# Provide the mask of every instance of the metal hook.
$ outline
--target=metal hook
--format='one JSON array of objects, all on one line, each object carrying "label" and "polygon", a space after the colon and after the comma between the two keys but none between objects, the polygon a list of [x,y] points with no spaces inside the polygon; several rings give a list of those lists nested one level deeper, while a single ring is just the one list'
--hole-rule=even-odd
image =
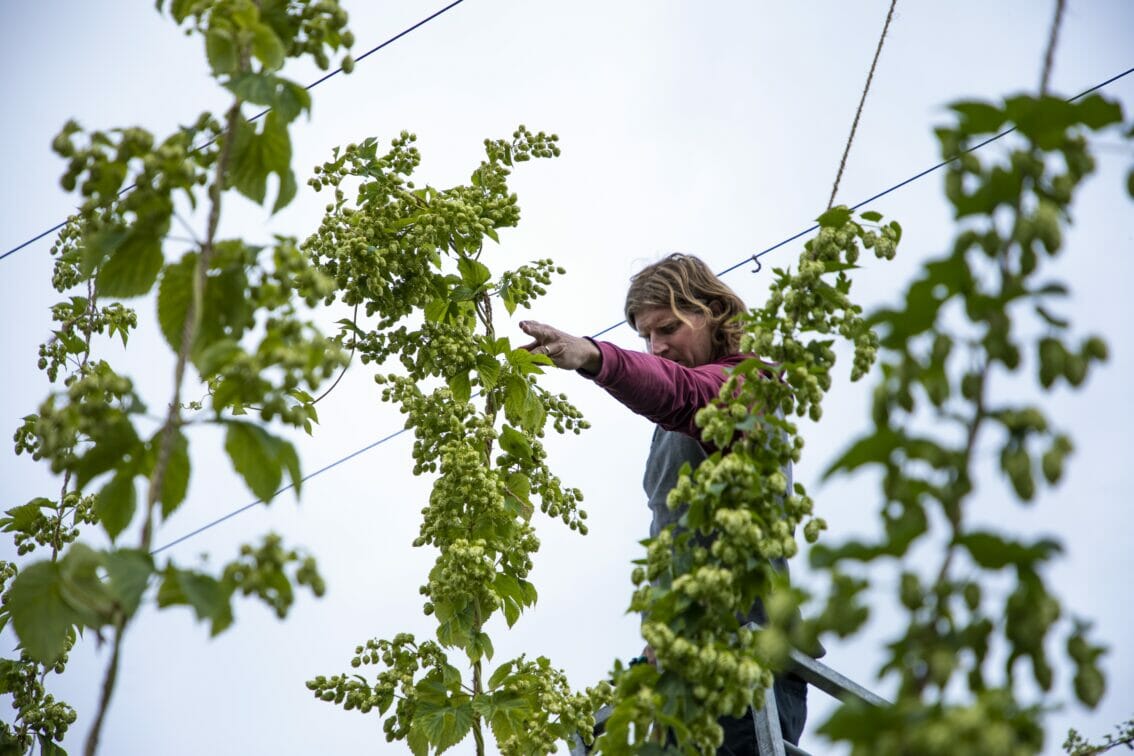
[{"label": "metal hook", "polygon": [[751,272],[754,274],[760,273],[762,270],[762,264],[759,259],[761,257],[765,254],[772,250],[765,250],[765,251],[752,255],[750,259],[756,266]]}]

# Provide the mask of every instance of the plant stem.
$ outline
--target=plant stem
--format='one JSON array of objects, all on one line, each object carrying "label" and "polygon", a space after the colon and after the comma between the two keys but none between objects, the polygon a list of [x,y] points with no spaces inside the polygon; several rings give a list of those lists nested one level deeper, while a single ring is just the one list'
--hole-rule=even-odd
[{"label": "plant stem", "polygon": [[115,625],[115,635],[112,654],[103,683],[99,705],[94,722],[88,736],[84,751],[85,756],[96,756],[101,730],[115,686],[119,663],[120,652],[125,626],[125,618],[120,615]]},{"label": "plant stem", "polygon": [[196,265],[192,296],[187,309],[174,374],[174,391],[162,431],[158,457],[149,483],[141,545],[142,551],[148,551],[151,545],[154,507],[160,495],[177,431],[181,424],[180,405],[180,394],[190,351],[199,329],[204,290],[208,268],[215,250],[214,244],[220,215],[221,197],[238,121],[242,101],[238,98],[228,110],[221,153],[216,166],[215,178],[210,190],[210,209],[206,236]]},{"label": "plant stem", "polygon": [[[480,298],[480,306],[476,309],[478,316],[485,328],[486,336],[490,343],[495,339],[495,333],[492,321],[492,311],[490,294],[486,293]],[[474,717],[472,729],[477,756],[484,756],[485,748],[481,717],[478,715]],[[477,658],[472,664],[472,684],[474,696],[483,693],[483,672],[481,659]],[[490,423],[494,425],[497,408],[491,391],[485,391],[485,414]],[[490,467],[493,443],[491,437],[485,441],[485,464]],[[483,621],[476,610],[473,632],[480,633]],[[470,532],[475,523],[470,516]]]},{"label": "plant stem", "polygon": [[[477,756],[484,756],[485,750],[484,735],[482,729],[482,723],[480,715],[475,715],[473,721],[472,729]],[[473,678],[473,686],[474,696],[478,695],[483,692],[482,673],[482,664],[479,659],[472,664]],[[479,622],[478,627],[479,633]]]},{"label": "plant stem", "polygon": [[[215,180],[210,189],[211,204],[208,222],[208,232],[196,267],[192,298],[187,311],[175,370],[173,395],[162,431],[158,457],[149,483],[140,550],[148,553],[151,547],[154,509],[161,491],[172,450],[176,432],[181,423],[180,408],[180,394],[190,349],[198,329],[201,305],[208,266],[214,251],[214,242],[220,214],[220,201],[233,140],[240,116],[241,99],[237,99],[227,113],[224,141],[216,168]],[[86,744],[85,755],[92,756],[96,753],[101,730],[115,685],[122,637],[125,627],[125,617],[120,616],[116,622],[113,652],[105,674],[99,708]]]},{"label": "plant stem", "polygon": [[[80,375],[85,368],[89,361],[91,349],[92,329],[92,321],[96,315],[97,301],[97,291],[93,276],[87,280],[87,320],[84,330],[84,350],[78,368]],[[62,522],[65,514],[64,504],[71,479],[72,472],[69,468],[65,473],[60,495],[58,515],[52,540],[52,562],[56,561],[59,553],[62,549]],[[80,508],[76,504],[75,513]],[[77,522],[73,523],[77,526]]]}]

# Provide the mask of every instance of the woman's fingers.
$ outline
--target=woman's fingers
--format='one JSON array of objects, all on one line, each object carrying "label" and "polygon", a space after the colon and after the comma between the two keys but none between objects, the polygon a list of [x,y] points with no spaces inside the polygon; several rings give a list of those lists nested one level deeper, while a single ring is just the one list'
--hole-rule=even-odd
[{"label": "woman's fingers", "polygon": [[535,339],[535,343],[542,344],[554,339],[562,333],[551,326],[534,321],[520,321],[519,326],[524,332]]},{"label": "woman's fingers", "polygon": [[[550,354],[557,343],[561,347],[566,334],[550,326],[533,321],[522,321],[518,324],[523,331],[535,339],[521,348],[530,352]],[[562,351],[561,348],[554,351]]]},{"label": "woman's fingers", "polygon": [[557,367],[564,369],[572,369],[583,368],[595,373],[601,366],[601,355],[596,347],[585,339],[573,336],[548,325],[534,321],[521,321],[518,326],[535,340],[521,348],[530,352],[548,356]]}]

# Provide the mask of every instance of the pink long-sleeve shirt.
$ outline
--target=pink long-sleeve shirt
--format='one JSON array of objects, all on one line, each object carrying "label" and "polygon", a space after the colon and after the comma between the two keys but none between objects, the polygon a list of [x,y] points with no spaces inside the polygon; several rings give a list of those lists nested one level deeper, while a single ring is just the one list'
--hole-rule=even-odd
[{"label": "pink long-sleeve shirt", "polygon": [[584,374],[634,412],[647,418],[667,430],[680,432],[699,441],[701,434],[694,421],[697,411],[709,404],[717,395],[727,376],[726,370],[742,362],[748,355],[732,355],[710,363],[690,368],[664,358],[641,352],[624,350],[608,342],[593,341],[602,355],[602,367],[596,375]]}]

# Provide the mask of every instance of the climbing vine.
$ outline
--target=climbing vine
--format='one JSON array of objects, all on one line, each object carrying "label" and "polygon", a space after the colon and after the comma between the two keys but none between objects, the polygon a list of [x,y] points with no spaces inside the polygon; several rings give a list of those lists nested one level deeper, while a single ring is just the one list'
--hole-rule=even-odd
[{"label": "climbing vine", "polygon": [[[1057,485],[1074,444],[1037,402],[1021,401],[1020,373],[1030,372],[1039,391],[1082,386],[1093,366],[1107,357],[1107,346],[1099,336],[1074,337],[1071,322],[1059,314],[1059,302],[1070,294],[1065,284],[1050,277],[1051,260],[1063,250],[1063,230],[1077,189],[1094,168],[1088,136],[1122,123],[1121,107],[1096,94],[1070,102],[1048,95],[1019,95],[1000,102],[963,102],[952,105],[957,121],[936,130],[944,156],[963,155],[949,165],[944,192],[954,209],[959,230],[945,255],[926,263],[897,306],[878,309],[867,319],[880,333],[881,377],[873,392],[873,429],[854,441],[826,474],[848,474],[872,466],[881,472],[880,503],[884,534],[877,539],[814,547],[811,562],[851,589],[830,599],[827,613],[856,600],[868,583],[852,575],[855,566],[895,560],[902,566],[897,598],[907,614],[905,631],[886,645],[890,652],[882,671],[897,681],[896,705],[883,711],[848,705],[820,729],[828,736],[851,743],[853,753],[1037,753],[1044,747],[1043,717],[1055,680],[1049,647],[1057,632],[1072,670],[1073,695],[1088,707],[1098,704],[1106,685],[1099,663],[1105,649],[1090,640],[1086,620],[1068,618],[1043,577],[1043,567],[1062,551],[1052,536],[1031,540],[979,523],[968,505],[976,486],[978,454],[991,445],[1009,493],[1024,505],[1034,499],[1040,487]],[[968,150],[971,145],[1010,126],[1013,142],[986,160]],[[986,594],[985,586],[1005,571],[1014,575],[1013,587],[1003,603]],[[1021,679],[1028,671],[1039,698],[1032,698]],[[866,615],[862,610],[842,630],[853,630]],[[967,691],[963,697],[952,694],[958,683]]]},{"label": "climbing vine", "polygon": [[[897,599],[908,613],[908,628],[891,642],[883,673],[897,678],[897,698],[892,708],[847,704],[819,729],[832,740],[849,742],[854,753],[1038,753],[1043,747],[1044,697],[1028,702],[1020,676],[1025,663],[1043,697],[1053,689],[1054,675],[1046,644],[1053,633],[1062,632],[1076,698],[1093,707],[1103,695],[1102,648],[1089,640],[1087,621],[1068,619],[1042,577],[1042,566],[1062,550],[1053,537],[1029,541],[973,524],[965,506],[973,492],[978,443],[993,443],[1008,488],[1023,504],[1035,498],[1038,482],[1057,485],[1073,445],[1037,405],[1012,402],[1020,387],[1005,388],[1013,374],[1030,367],[1042,391],[1061,383],[1078,388],[1108,350],[1100,336],[1069,340],[1071,323],[1058,314],[1058,301],[1070,293],[1063,283],[1047,278],[1046,263],[1060,252],[1074,192],[1094,168],[1087,135],[1121,123],[1121,108],[1097,94],[1071,103],[1051,96],[1020,95],[999,103],[963,102],[953,106],[958,122],[937,131],[949,167],[944,184],[960,228],[948,254],[925,264],[900,305],[864,315],[848,296],[860,245],[888,259],[902,233],[895,222],[868,231],[882,216],[834,208],[819,218],[819,234],[806,244],[795,273],[777,269],[767,303],[748,314],[743,352],[760,355],[735,367],[716,402],[697,417],[705,441],[720,451],[678,482],[668,503],[686,510],[678,524],[651,541],[633,577],[636,588],[631,608],[646,613],[642,632],[655,651],[659,666],[615,667],[616,705],[597,746],[604,753],[638,752],[664,733],[685,753],[712,753],[722,736],[716,718],[761,705],[773,671],[786,669],[790,648],[812,649],[819,634],[854,635],[868,619],[869,572],[847,568],[897,559],[903,566]],[[853,346],[852,381],[864,377],[881,354],[881,379],[872,392],[874,430],[855,441],[826,474],[848,474],[870,465],[880,467],[883,535],[875,541],[815,545],[809,554],[813,567],[830,572],[830,592],[816,618],[793,621],[804,591],[791,587],[767,560],[795,555],[797,529],[814,542],[825,525],[801,485],[788,489],[787,465],[800,459],[802,444],[791,414],[818,419],[835,360],[835,334]],[[971,145],[1010,126],[1017,144],[987,163],[968,150]],[[985,596],[984,584],[1006,570],[1017,578],[1004,607]],[[918,561],[944,541],[936,570],[919,573],[908,559],[918,547]],[[757,598],[763,601],[768,623],[759,630],[740,624]],[[999,676],[993,670],[996,658],[1006,658]],[[945,523],[944,539],[931,525]],[[958,682],[967,693],[951,695]]]},{"label": "climbing vine", "polygon": [[[15,432],[15,451],[43,462],[60,479],[58,491],[9,510],[0,522],[26,561],[2,563],[0,625],[11,623],[20,641],[19,658],[0,660],[0,693],[11,694],[16,717],[0,725],[0,751],[64,754],[60,744],[77,712],[47,692],[47,676],[62,673],[80,632],[109,641],[109,661],[84,752],[94,755],[113,694],[125,631],[148,595],[160,607],[188,605],[219,634],[232,623],[232,596],[256,595],[284,617],[299,585],[321,595],[324,587],[313,558],[269,535],[213,575],[152,557],[153,533],[185,502],[191,474],[190,439],[194,426],[219,425],[226,429],[225,450],[249,488],[265,502],[274,497],[285,473],[297,490],[302,479],[293,445],[268,429],[273,423],[309,429],[316,416],[310,394],[345,361],[343,350],[304,319],[300,305],[326,296],[332,284],[309,264],[290,237],[262,246],[218,236],[223,199],[231,190],[262,204],[274,175],[276,212],[296,195],[288,126],[311,106],[307,91],[278,73],[287,60],[308,55],[326,69],[330,53],[352,44],[345,13],[333,2],[172,1],[168,9],[175,22],[202,37],[213,76],[233,97],[222,118],[207,113],[162,140],[137,127],[87,132],[72,121],[54,138],[53,150],[68,163],[60,184],[79,196],[79,208],[54,245],[54,287],[67,297],[51,309],[56,328],[39,350],[39,365],[52,385],[51,393]],[[149,414],[130,377],[117,371],[100,351],[112,337],[126,345],[137,324],[137,312],[122,302],[155,292],[160,330],[174,356],[173,385],[160,418]],[[206,218],[191,244],[169,238],[174,219],[192,228],[179,213],[200,206]],[[86,542],[97,524],[112,547],[98,550]],[[271,108],[258,124],[247,119],[250,105]],[[199,385],[207,392],[204,401],[185,401],[185,393]]]},{"label": "climbing vine", "polygon": [[557,432],[579,432],[588,426],[565,396],[550,394],[536,382],[550,360],[513,345],[497,334],[499,306],[511,315],[517,307],[529,307],[561,269],[541,259],[493,275],[488,241],[499,242],[497,230],[517,225],[520,209],[506,182],[515,164],[559,155],[556,136],[520,128],[508,139],[485,141],[486,159],[473,171],[468,184],[445,189],[415,185],[411,178],[420,158],[413,135],[402,134],[384,155],[373,138],[347,148],[316,170],[315,189],[331,188],[335,195],[319,230],[303,245],[320,271],[336,282],[334,298],[361,306],[377,325],[355,333],[353,344],[364,362],[378,364],[382,399],[398,404],[414,434],[414,473],[436,475],[415,547],[436,547],[439,557],[422,588],[425,613],[437,618],[436,638],[418,639],[404,632],[391,639],[371,639],[356,648],[351,667],[377,667],[374,679],[347,673],[316,677],[306,684],[319,699],[367,714],[383,716],[387,740],[405,740],[414,754],[443,751],[472,735],[477,753],[485,753],[487,728],[503,754],[546,753],[577,732],[590,732],[594,710],[608,686],[577,694],[546,658],[506,660],[488,672],[494,647],[485,625],[498,613],[510,628],[538,596],[529,576],[539,544],[532,519],[537,501],[540,511],[585,535],[580,491],[563,485],[551,471],[541,439],[549,423]]}]

